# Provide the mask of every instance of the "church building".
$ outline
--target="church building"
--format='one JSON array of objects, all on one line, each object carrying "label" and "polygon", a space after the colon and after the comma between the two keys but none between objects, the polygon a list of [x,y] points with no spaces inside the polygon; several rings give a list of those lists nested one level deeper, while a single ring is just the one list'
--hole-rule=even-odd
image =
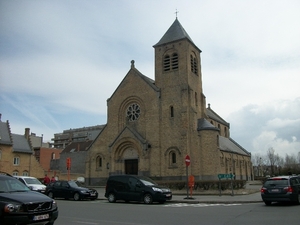
[{"label": "church building", "polygon": [[188,175],[192,174],[196,180],[218,180],[218,174],[234,174],[236,180],[252,180],[252,173],[251,154],[230,138],[230,125],[215,112],[211,108],[209,104],[206,109],[206,99],[202,88],[201,51],[194,43],[176,17],[172,25],[154,47],[155,53],[155,81],[144,75],[135,67],[135,62],[131,60],[131,68],[107,102],[107,123],[90,146],[86,160],[86,177],[90,185],[102,183],[112,174],[135,174],[148,176],[154,179],[169,180],[186,180],[186,166],[185,159],[187,155],[191,158],[188,168]]}]

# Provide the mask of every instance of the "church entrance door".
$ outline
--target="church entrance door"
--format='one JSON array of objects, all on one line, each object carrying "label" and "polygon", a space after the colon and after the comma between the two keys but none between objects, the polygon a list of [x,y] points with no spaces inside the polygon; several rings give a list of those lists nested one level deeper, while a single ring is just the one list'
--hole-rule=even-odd
[{"label": "church entrance door", "polygon": [[139,175],[138,174],[138,159],[129,159],[125,160],[125,174]]}]

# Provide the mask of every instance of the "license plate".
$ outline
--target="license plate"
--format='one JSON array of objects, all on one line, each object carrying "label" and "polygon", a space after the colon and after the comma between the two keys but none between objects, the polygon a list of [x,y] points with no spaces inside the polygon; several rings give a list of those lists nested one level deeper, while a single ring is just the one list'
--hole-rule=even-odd
[{"label": "license plate", "polygon": [[170,194],[166,194],[166,197],[170,197],[172,195]]},{"label": "license plate", "polygon": [[49,214],[46,214],[42,215],[37,215],[33,217],[34,222],[35,221],[47,219],[49,218]]},{"label": "license plate", "polygon": [[272,189],[272,192],[279,192],[279,189]]},{"label": "license plate", "polygon": [[95,196],[97,194],[91,193],[90,196]]}]

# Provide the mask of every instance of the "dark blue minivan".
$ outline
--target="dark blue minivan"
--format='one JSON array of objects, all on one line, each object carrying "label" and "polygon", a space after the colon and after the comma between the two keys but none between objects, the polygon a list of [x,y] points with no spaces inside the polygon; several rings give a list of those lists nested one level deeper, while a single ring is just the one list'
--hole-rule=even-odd
[{"label": "dark blue minivan", "polygon": [[169,188],[161,187],[155,182],[151,179],[147,177],[143,176],[131,175],[114,175],[109,177],[107,181],[106,188],[105,196],[110,203],[115,202],[118,200],[123,200],[127,202],[132,201],[136,201],[143,202],[146,204],[151,204],[152,202],[156,202],[163,203],[168,200],[172,200],[172,193]]}]

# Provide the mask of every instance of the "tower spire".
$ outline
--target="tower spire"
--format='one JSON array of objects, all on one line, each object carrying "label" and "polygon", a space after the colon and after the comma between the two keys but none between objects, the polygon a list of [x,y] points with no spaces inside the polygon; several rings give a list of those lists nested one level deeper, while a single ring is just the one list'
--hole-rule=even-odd
[{"label": "tower spire", "polygon": [[175,13],[176,15],[176,19],[177,19],[179,11],[176,9]]}]

